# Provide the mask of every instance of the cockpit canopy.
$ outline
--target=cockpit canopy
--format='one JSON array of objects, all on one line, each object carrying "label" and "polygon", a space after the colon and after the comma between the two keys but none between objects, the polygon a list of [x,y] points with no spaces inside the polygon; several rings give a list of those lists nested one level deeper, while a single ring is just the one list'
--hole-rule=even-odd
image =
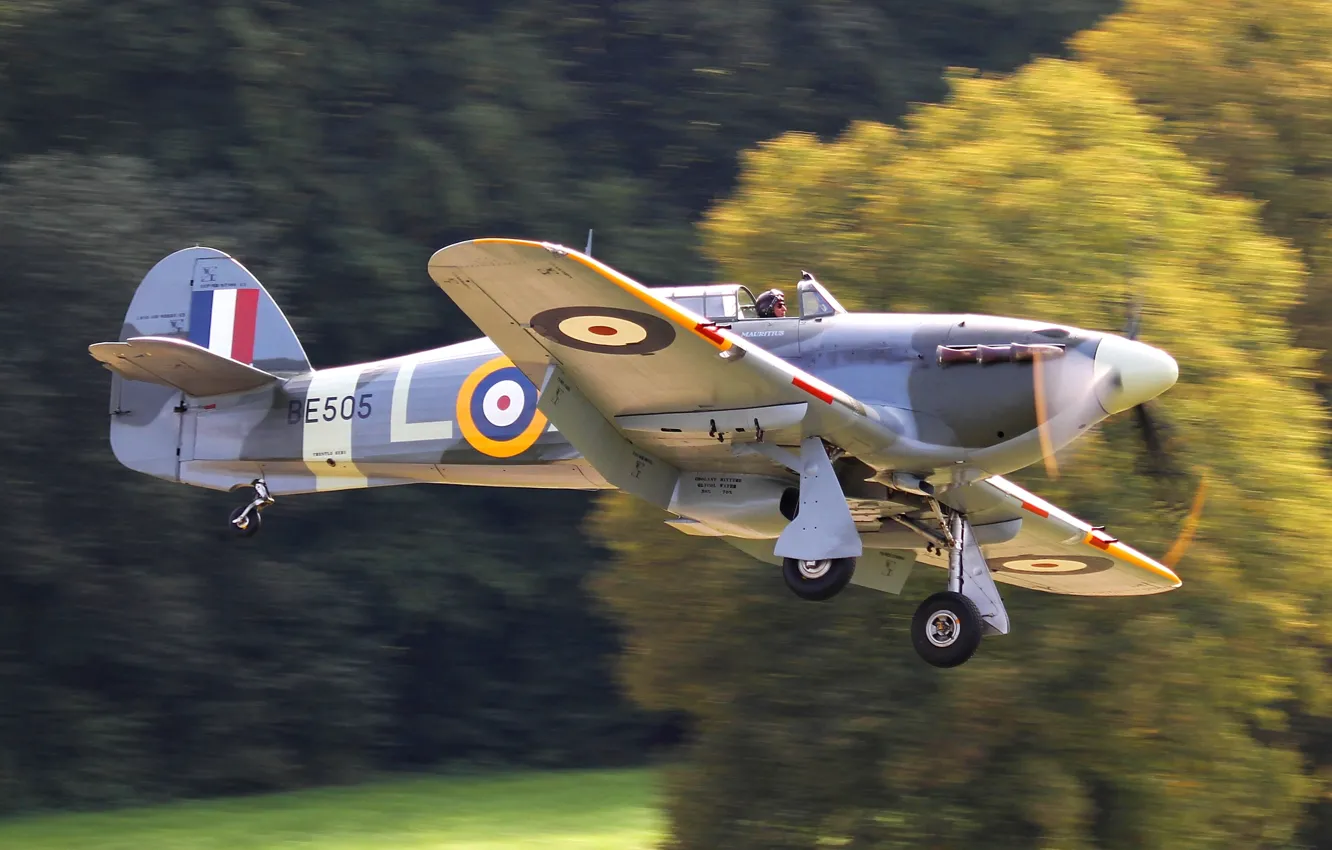
[{"label": "cockpit canopy", "polygon": [[[759,318],[754,294],[747,286],[736,283],[716,283],[711,284],[653,288],[654,292],[711,321],[719,323],[739,321]],[[796,286],[797,297],[793,301],[789,300],[787,318],[812,319],[848,312],[817,280],[810,278],[799,282]]]},{"label": "cockpit canopy", "polygon": [[715,284],[653,288],[654,292],[674,302],[696,314],[715,322],[740,320],[758,318],[755,296],[745,285],[720,283]]}]

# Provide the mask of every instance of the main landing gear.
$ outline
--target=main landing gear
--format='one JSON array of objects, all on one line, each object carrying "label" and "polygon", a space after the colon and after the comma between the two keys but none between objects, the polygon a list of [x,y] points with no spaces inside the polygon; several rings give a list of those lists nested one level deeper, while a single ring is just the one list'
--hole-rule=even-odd
[{"label": "main landing gear", "polygon": [[1009,621],[1000,595],[968,521],[962,514],[938,509],[936,505],[949,547],[948,589],[930,596],[919,606],[912,620],[911,630],[913,645],[923,660],[936,667],[947,668],[958,666],[968,660],[976,651],[984,634],[1008,634]]},{"label": "main landing gear", "polygon": [[773,554],[783,558],[783,575],[788,587],[803,600],[821,601],[833,597],[849,584],[855,571],[856,561],[864,549],[832,464],[832,456],[839,451],[818,437],[809,437],[802,440],[800,456],[785,461],[801,475],[798,500],[790,523],[777,539]]},{"label": "main landing gear", "polygon": [[263,478],[253,480],[252,485],[255,494],[252,500],[247,504],[236,508],[230,515],[229,526],[231,531],[235,536],[248,538],[254,536],[260,529],[262,523],[260,511],[275,502],[271,495]]},{"label": "main landing gear", "polygon": [[[922,659],[935,667],[946,668],[956,667],[973,657],[984,634],[1008,634],[1009,622],[1003,602],[969,523],[963,514],[949,510],[930,499],[943,531],[937,538],[948,547],[948,588],[925,599],[916,611],[911,624],[912,644]],[[783,577],[789,589],[801,599],[816,601],[831,599],[845,588],[854,576],[856,561],[846,540],[808,539],[812,532],[836,528],[841,513],[823,506],[846,502],[825,493],[820,500],[823,511],[817,522],[802,527],[794,520],[783,537],[801,532],[808,536],[797,541],[806,552],[823,545],[827,556],[808,558],[783,557]],[[815,477],[807,474],[802,482],[802,500],[804,496],[804,482]],[[797,519],[806,515],[804,500]],[[812,446],[805,456],[817,458]]]},{"label": "main landing gear", "polygon": [[[789,523],[778,537],[772,553],[783,560],[783,577],[789,589],[803,600],[824,601],[840,593],[853,579],[857,558],[863,554],[863,544],[832,462],[841,451],[816,436],[802,439],[799,458],[784,450],[772,458],[800,474],[799,503]],[[911,627],[912,641],[919,655],[930,665],[947,668],[962,664],[974,654],[983,634],[1008,634],[1008,615],[969,522],[963,514],[941,506],[931,492],[922,492],[943,529],[941,535],[919,528],[932,542],[945,543],[949,548],[948,589],[927,598],[916,611]]]}]

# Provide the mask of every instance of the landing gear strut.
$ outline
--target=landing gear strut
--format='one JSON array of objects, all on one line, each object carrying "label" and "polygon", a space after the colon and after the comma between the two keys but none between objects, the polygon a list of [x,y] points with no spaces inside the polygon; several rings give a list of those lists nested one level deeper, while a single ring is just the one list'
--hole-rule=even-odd
[{"label": "landing gear strut", "polygon": [[275,501],[271,495],[262,477],[253,481],[251,485],[255,494],[253,499],[247,504],[239,507],[231,512],[229,524],[231,532],[237,537],[251,537],[258,532],[262,524],[260,512]]},{"label": "landing gear strut", "polygon": [[783,559],[783,576],[789,589],[800,598],[815,601],[827,600],[839,593],[849,584],[854,573],[857,559],[863,552],[863,545],[832,463],[841,451],[816,436],[802,439],[800,459],[788,461],[800,473],[801,479],[796,499],[784,498],[783,511],[790,510],[790,522],[778,538],[773,550],[775,555]]},{"label": "landing gear strut", "polygon": [[1008,634],[1009,624],[1003,603],[969,523],[961,513],[938,510],[949,545],[948,590],[931,595],[917,609],[912,622],[912,640],[917,653],[929,664],[943,668],[954,667],[967,661],[978,648],[983,634]]}]

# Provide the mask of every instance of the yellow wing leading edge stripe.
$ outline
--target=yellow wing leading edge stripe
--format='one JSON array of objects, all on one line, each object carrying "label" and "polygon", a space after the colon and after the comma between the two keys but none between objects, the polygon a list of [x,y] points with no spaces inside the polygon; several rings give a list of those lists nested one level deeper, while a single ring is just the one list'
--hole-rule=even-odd
[{"label": "yellow wing leading edge stripe", "polygon": [[1121,561],[1155,574],[1172,582],[1177,587],[1183,583],[1172,570],[1144,554],[1124,544],[1112,536],[1046,501],[1026,491],[1012,482],[999,476],[992,476],[989,481],[1006,494],[1018,500],[1024,509],[1043,517],[1052,517],[1083,533],[1082,543],[1103,551]]},{"label": "yellow wing leading edge stripe", "polygon": [[761,359],[790,378],[792,385],[828,404],[839,402],[862,416],[868,415],[865,407],[849,395],[815,377],[793,367],[765,351],[745,344],[727,330],[680,306],[656,295],[637,282],[599,261],[573,250],[551,243],[500,237],[487,237],[474,240],[475,244],[502,244],[526,247],[537,247],[569,258],[605,277],[623,290],[686,329],[706,340],[722,353],[737,347],[745,353]]},{"label": "yellow wing leading edge stripe", "polygon": [[504,244],[525,247],[539,247],[560,255],[569,257],[613,282],[624,291],[634,296],[683,327],[695,333],[722,351],[730,349],[733,343],[719,332],[715,325],[670,302],[652,295],[641,285],[602,263],[579,253],[551,243],[496,237],[474,239],[475,244]]}]

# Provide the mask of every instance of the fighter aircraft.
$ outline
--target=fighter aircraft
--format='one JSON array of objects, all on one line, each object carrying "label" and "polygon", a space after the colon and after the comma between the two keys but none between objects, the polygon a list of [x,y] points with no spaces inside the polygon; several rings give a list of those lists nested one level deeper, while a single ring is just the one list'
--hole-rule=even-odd
[{"label": "fighter aircraft", "polygon": [[248,538],[278,495],[419,483],[625,491],[669,513],[668,524],[686,534],[714,537],[779,568],[788,588],[802,600],[829,600],[851,583],[897,595],[917,562],[946,570],[946,588],[923,600],[912,621],[912,643],[926,663],[951,668],[973,656],[983,634],[1008,634],[1009,618],[996,583],[1059,594],[1106,596],[1154,594],[1181,586],[1173,570],[1002,477],[1049,457],[1110,415],[1142,405],[1176,383],[1178,364],[1164,351],[1123,336],[1038,321],[982,315],[849,313],[811,273],[798,283],[791,316],[761,318],[746,285],[647,288],[582,251],[539,241],[486,237],[443,247],[429,259],[428,273],[486,337],[369,363],[314,369],[282,311],[251,272],[224,252],[198,246],[172,253],[149,270],[134,295],[117,341],[92,344],[89,352],[111,370],[110,443],[121,464],[148,475],[205,488],[253,492],[229,517],[229,531]]}]

